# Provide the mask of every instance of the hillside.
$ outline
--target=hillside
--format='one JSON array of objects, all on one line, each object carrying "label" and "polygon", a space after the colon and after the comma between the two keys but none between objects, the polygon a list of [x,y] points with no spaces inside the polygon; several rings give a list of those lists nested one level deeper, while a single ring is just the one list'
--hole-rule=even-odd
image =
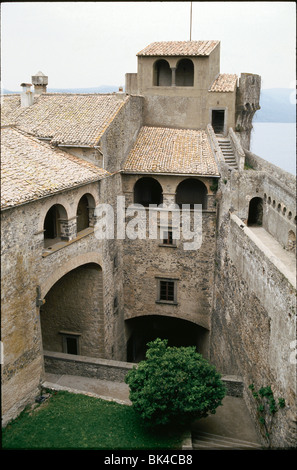
[{"label": "hillside", "polygon": [[[256,122],[281,122],[279,123],[291,122],[292,123],[296,121],[296,92],[292,89],[275,88],[273,89],[265,89],[261,90],[260,101],[261,110],[257,111],[254,120]],[[295,97],[295,104],[293,102]]]}]

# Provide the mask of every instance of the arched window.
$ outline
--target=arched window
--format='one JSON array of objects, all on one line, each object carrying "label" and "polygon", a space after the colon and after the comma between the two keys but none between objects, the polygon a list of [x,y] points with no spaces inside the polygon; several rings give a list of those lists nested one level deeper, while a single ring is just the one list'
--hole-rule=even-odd
[{"label": "arched window", "polygon": [[77,232],[79,232],[83,230],[88,227],[89,227],[89,215],[88,200],[86,195],[83,195],[78,204],[77,211]]},{"label": "arched window", "polygon": [[89,227],[94,225],[94,222],[93,217],[94,219],[95,202],[94,197],[90,194],[84,194],[79,201],[77,208],[77,232],[79,232]]},{"label": "arched window", "polygon": [[193,62],[189,59],[183,59],[178,62],[178,63],[176,71],[176,86],[193,86],[194,82],[194,67]]},{"label": "arched window", "polygon": [[178,185],[176,192],[176,203],[181,207],[182,204],[190,204],[190,208],[194,208],[194,204],[202,204],[202,209],[207,209],[207,189],[205,185],[200,180],[192,178],[188,179],[184,180]]},{"label": "arched window", "polygon": [[171,86],[172,82],[172,72],[170,67],[167,61],[163,59],[162,59],[155,62],[154,67],[153,85],[156,86]]},{"label": "arched window", "polygon": [[251,226],[252,225],[262,226],[263,212],[263,199],[259,197],[255,197],[250,200],[249,207],[248,220],[247,225]]},{"label": "arched window", "polygon": [[163,202],[162,187],[158,181],[151,177],[144,177],[139,179],[136,183],[134,187],[134,203],[137,203],[147,207],[151,204],[155,204],[159,205]]},{"label": "arched window", "polygon": [[65,208],[59,204],[54,204],[48,211],[45,217],[44,222],[44,247],[47,247],[61,240],[62,230],[61,226],[62,222],[67,220],[67,216]]}]

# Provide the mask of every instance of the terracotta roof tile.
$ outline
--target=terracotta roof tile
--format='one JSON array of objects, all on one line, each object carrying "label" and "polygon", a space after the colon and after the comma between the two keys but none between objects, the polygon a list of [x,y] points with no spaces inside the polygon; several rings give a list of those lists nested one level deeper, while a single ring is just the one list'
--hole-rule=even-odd
[{"label": "terracotta roof tile", "polygon": [[151,127],[145,126],[141,128],[134,146],[130,152],[124,165],[124,172],[147,173],[162,173],[193,174],[219,176],[218,168],[205,131],[199,130],[178,129]]},{"label": "terracotta roof tile", "polygon": [[219,74],[217,78],[214,81],[208,91],[211,92],[233,92],[235,89],[237,82],[237,78],[238,78],[236,74]]},{"label": "terracotta roof tile", "polygon": [[96,145],[103,133],[122,107],[128,98],[122,101],[112,94],[58,94],[44,93],[35,99],[31,106],[24,108],[20,106],[20,96],[4,96],[1,114],[2,124],[7,125],[12,124],[24,131],[40,138],[46,138],[51,139],[52,143],[60,144],[69,146],[73,145],[92,146]]},{"label": "terracotta roof tile", "polygon": [[62,190],[71,188],[81,184],[97,181],[109,173],[92,164],[53,147],[49,143],[41,142],[32,136],[28,136],[17,130],[8,127],[1,129],[1,209],[8,208],[52,194]]},{"label": "terracotta roof tile", "polygon": [[219,41],[213,40],[209,40],[207,41],[175,41],[159,42],[155,42],[149,45],[139,52],[138,51],[137,56],[208,56],[215,48],[219,43]]}]

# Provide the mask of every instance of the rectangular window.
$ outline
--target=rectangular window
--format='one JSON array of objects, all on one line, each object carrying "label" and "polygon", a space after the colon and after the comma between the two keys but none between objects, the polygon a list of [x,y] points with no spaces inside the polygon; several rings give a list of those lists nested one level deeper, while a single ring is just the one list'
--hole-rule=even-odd
[{"label": "rectangular window", "polygon": [[170,301],[174,301],[174,281],[160,281],[160,300]]},{"label": "rectangular window", "polygon": [[167,245],[171,245],[173,244],[173,240],[172,231],[164,231],[163,234],[163,244]]},{"label": "rectangular window", "polygon": [[176,239],[174,238],[174,234],[175,234],[174,230],[171,226],[169,229],[162,228],[160,225],[160,241],[159,246],[176,247]]},{"label": "rectangular window", "polygon": [[158,279],[158,288],[157,299],[157,303],[168,303],[177,304],[177,281],[172,279]]}]

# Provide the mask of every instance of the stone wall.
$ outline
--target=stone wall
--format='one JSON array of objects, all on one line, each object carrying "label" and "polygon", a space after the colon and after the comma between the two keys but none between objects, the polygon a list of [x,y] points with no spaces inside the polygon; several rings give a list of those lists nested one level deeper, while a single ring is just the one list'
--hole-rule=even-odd
[{"label": "stone wall", "polygon": [[[225,215],[222,220],[218,242],[216,267],[214,309],[212,319],[211,342],[211,360],[223,374],[237,374],[243,378],[245,400],[258,426],[256,403],[247,387],[253,382],[256,389],[270,385],[276,398],[281,397],[285,399],[286,407],[275,415],[272,433],[272,445],[281,447],[292,446],[296,441],[294,423],[296,419],[296,366],[290,362],[291,349],[289,344],[296,339],[295,306],[296,286],[289,276],[279,270],[268,250],[254,238],[248,227],[243,226],[241,220],[235,215]],[[264,430],[259,426],[259,433]]]},{"label": "stone wall", "polygon": [[109,125],[100,140],[99,144],[101,151],[103,154],[103,167],[109,172],[113,173],[121,169],[126,158],[136,139],[138,132],[142,125],[142,116],[143,98],[140,96],[130,96],[124,106],[120,110],[116,116]]},{"label": "stone wall", "polygon": [[45,367],[46,372],[56,374],[65,374],[82,376],[117,382],[124,382],[125,376],[135,365],[135,364],[119,361],[103,359],[78,355],[79,356],[73,355],[51,352],[53,351],[44,351]]}]

